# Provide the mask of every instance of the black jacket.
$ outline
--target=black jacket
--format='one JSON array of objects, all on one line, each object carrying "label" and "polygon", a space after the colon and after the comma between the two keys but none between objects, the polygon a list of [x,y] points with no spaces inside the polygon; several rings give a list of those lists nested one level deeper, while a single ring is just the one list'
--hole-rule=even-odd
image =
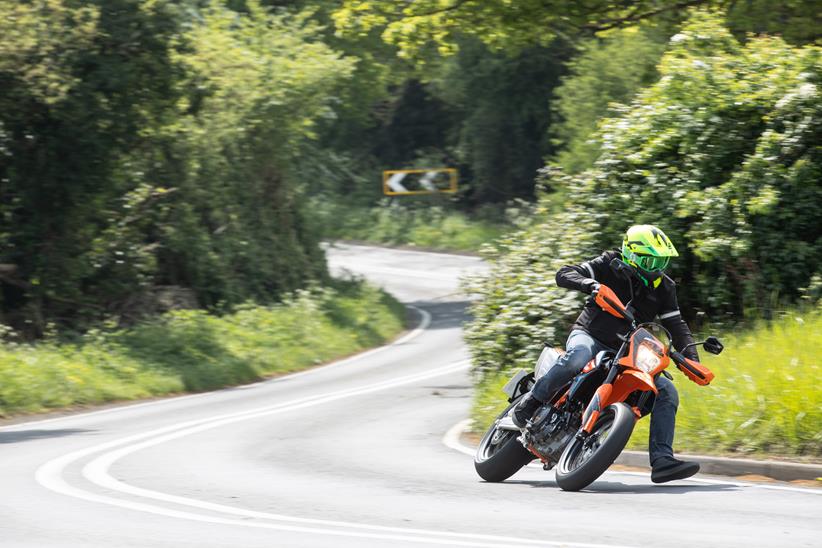
[{"label": "black jacket", "polygon": [[[564,288],[577,290],[590,294],[597,283],[610,287],[624,304],[630,300],[629,284],[633,282],[634,300],[631,304],[638,323],[654,321],[658,317],[660,322],[671,334],[674,347],[679,350],[694,341],[688,326],[682,318],[677,303],[675,282],[667,276],[663,276],[660,285],[655,288],[646,286],[637,280],[629,281],[619,275],[610,268],[610,261],[621,256],[620,251],[605,251],[602,255],[579,265],[564,266],[557,272],[556,281],[557,285]],[[626,334],[630,328],[629,321],[619,319],[604,311],[589,297],[573,328],[585,331],[604,344],[615,349],[619,347],[621,343],[617,336]],[[691,347],[683,352],[686,357],[699,361],[695,347]]]}]

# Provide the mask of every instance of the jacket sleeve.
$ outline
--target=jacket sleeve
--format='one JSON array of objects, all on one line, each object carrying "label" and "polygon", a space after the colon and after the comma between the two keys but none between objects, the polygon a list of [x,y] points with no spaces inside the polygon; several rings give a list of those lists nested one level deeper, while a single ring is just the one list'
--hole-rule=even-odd
[{"label": "jacket sleeve", "polygon": [[595,258],[577,265],[567,265],[560,268],[556,275],[556,282],[558,286],[563,288],[577,290],[587,294],[592,292],[597,283],[601,283],[605,278],[605,273],[610,267],[610,262],[613,252],[606,252]]},{"label": "jacket sleeve", "polygon": [[694,342],[690,329],[682,317],[678,306],[675,286],[671,280],[671,289],[663,300],[659,316],[661,324],[671,333],[673,345],[676,350],[680,351],[688,358],[699,362],[699,356],[695,347],[691,347],[683,351],[681,349]]}]

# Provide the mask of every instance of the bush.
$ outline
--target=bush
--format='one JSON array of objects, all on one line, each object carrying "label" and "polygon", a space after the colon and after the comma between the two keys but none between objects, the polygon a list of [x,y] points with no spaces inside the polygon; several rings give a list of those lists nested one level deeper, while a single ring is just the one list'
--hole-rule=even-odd
[{"label": "bush", "polygon": [[351,76],[355,63],[321,42],[322,30],[303,16],[267,8],[258,0],[243,2],[243,11],[234,11],[218,0],[182,4],[171,0],[83,2],[0,2],[0,82],[0,216],[0,321],[39,337],[49,321],[77,330],[112,315],[134,321],[141,301],[158,285],[176,285],[193,290],[200,305],[213,309],[250,300],[269,303],[311,281],[322,281],[328,276],[317,236],[308,223],[297,191],[301,148],[315,137],[318,121],[332,117],[339,86]]},{"label": "bush", "polygon": [[491,242],[514,229],[512,217],[516,208],[510,208],[512,212],[509,217],[504,213],[495,215],[487,210],[469,214],[435,205],[416,207],[408,207],[395,203],[386,202],[375,207],[322,205],[319,221],[325,228],[326,238],[357,240],[389,244],[405,244],[452,251],[477,251],[483,244]]},{"label": "bush", "polygon": [[243,305],[221,318],[199,310],[176,311],[126,330],[108,332],[93,330],[74,343],[47,341],[36,345],[7,343],[0,346],[0,415],[42,411],[47,409],[175,393],[207,390],[257,380],[270,375],[299,370],[382,343],[402,329],[405,311],[402,305],[380,290],[355,282],[342,282],[334,289],[299,290],[280,305],[268,306]]},{"label": "bush", "polygon": [[625,229],[632,224],[659,224],[673,240],[682,255],[674,262],[671,274],[677,282],[681,309],[691,321],[699,311],[711,323],[740,317],[748,310],[767,317],[774,302],[795,300],[822,265],[822,185],[822,96],[819,89],[822,67],[819,47],[792,48],[778,38],[758,37],[741,46],[714,16],[698,11],[684,29],[673,37],[659,67],[660,81],[642,92],[620,117],[604,121],[600,135],[603,151],[594,168],[572,178],[550,168],[542,171],[546,182],[567,188],[566,210],[500,241],[497,252],[488,251],[493,267],[489,278],[468,283],[471,290],[482,295],[473,307],[475,318],[465,334],[480,374],[512,367],[528,367],[538,354],[544,341],[561,345],[581,304],[581,295],[555,287],[554,274],[564,264],[577,263],[619,245]]}]

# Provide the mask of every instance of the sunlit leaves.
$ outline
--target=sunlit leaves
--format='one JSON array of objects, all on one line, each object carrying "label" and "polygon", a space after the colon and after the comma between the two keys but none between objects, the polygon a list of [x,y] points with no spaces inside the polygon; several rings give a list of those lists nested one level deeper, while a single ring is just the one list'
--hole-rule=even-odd
[{"label": "sunlit leaves", "polygon": [[570,189],[565,211],[504,241],[490,278],[472,287],[484,297],[473,307],[476,317],[467,334],[477,368],[484,372],[528,364],[537,355],[543,342],[562,343],[579,303],[578,296],[554,286],[553,277],[560,265],[582,261],[619,244],[623,231],[631,224],[651,223],[659,225],[672,237],[681,253],[670,273],[678,282],[679,302],[688,319],[703,311],[709,321],[722,322],[730,315],[769,313],[778,301],[795,299],[822,265],[822,225],[818,212],[822,206],[822,99],[817,88],[822,72],[819,47],[795,48],[773,37],[750,38],[744,45],[737,42],[713,14],[700,12],[673,38],[659,65],[660,79],[602,123],[598,136],[602,151],[594,167],[574,178],[547,171],[551,185]]}]

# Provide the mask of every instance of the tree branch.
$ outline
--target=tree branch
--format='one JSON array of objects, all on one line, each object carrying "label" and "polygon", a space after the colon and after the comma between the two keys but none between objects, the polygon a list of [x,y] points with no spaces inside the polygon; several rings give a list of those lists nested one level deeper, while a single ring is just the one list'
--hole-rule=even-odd
[{"label": "tree branch", "polygon": [[687,0],[670,5],[665,7],[661,7],[640,13],[638,13],[639,7],[638,5],[632,12],[625,16],[617,19],[604,20],[597,23],[587,24],[584,29],[594,32],[598,32],[608,30],[646,19],[667,11],[676,10],[712,3],[711,0]]}]

